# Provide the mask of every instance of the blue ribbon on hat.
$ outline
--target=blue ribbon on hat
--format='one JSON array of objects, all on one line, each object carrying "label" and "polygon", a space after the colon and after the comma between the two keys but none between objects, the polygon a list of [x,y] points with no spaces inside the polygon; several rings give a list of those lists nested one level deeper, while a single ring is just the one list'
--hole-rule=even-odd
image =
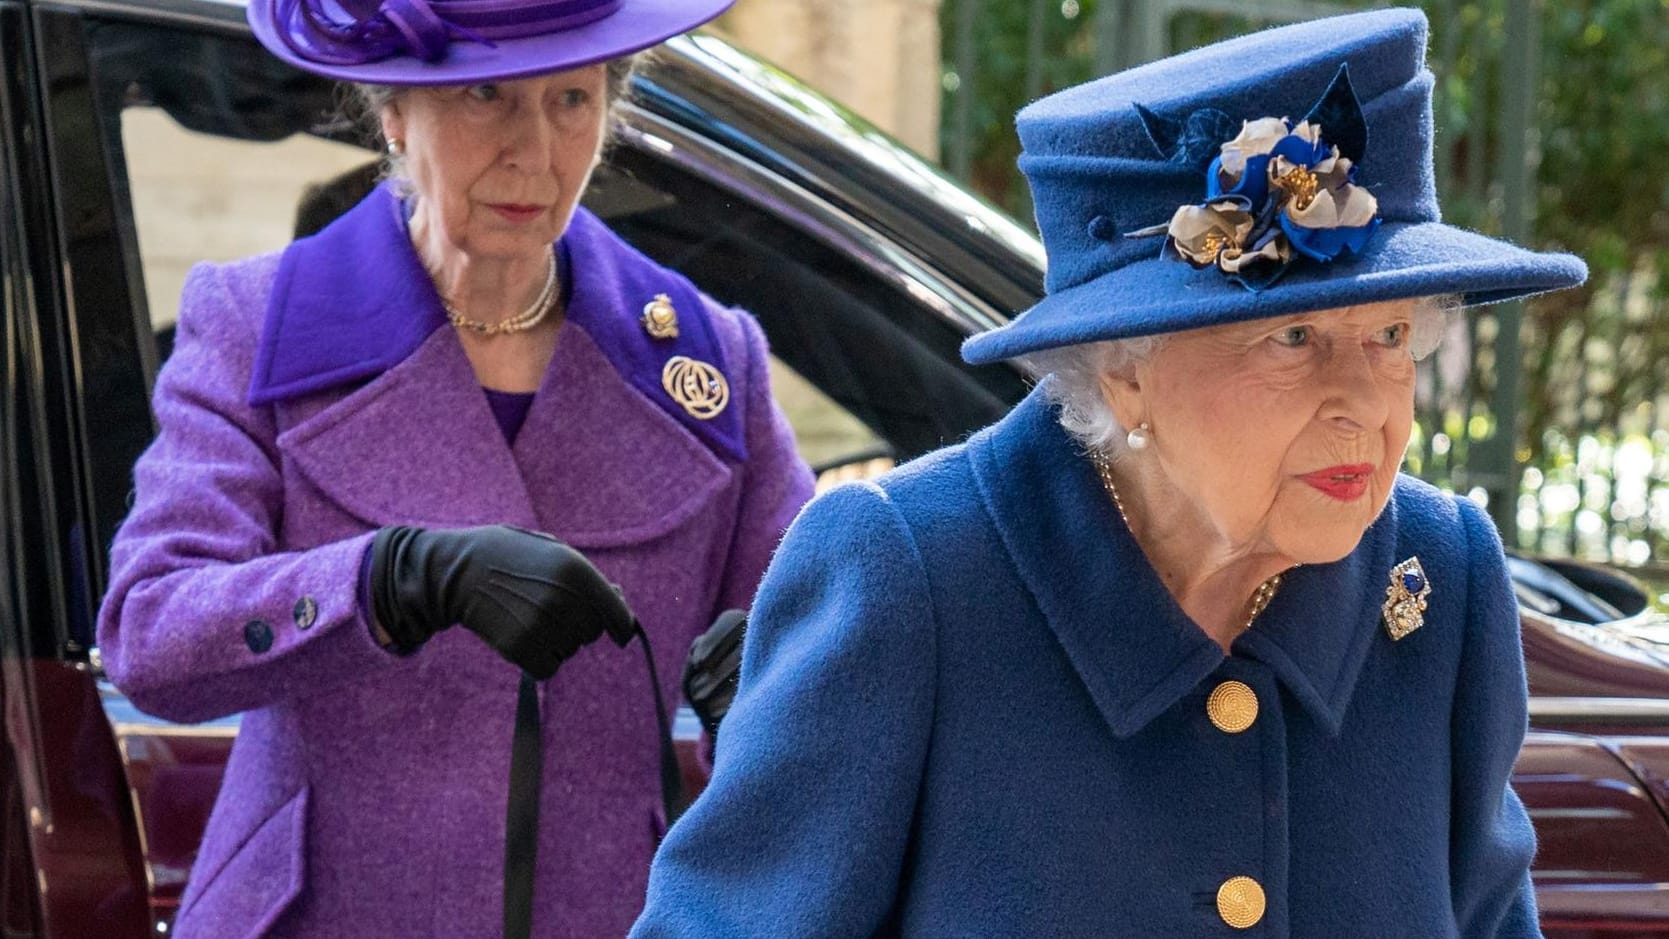
[{"label": "blue ribbon on hat", "polygon": [[1241,124],[1222,111],[1214,108],[1199,109],[1183,120],[1165,117],[1138,103],[1135,107],[1154,146],[1168,161],[1197,169],[1203,169],[1219,151],[1222,143],[1234,138]]},{"label": "blue ribbon on hat", "polygon": [[[1279,139],[1267,153],[1247,155],[1241,176],[1227,189],[1223,184],[1221,148],[1238,135],[1241,125],[1219,109],[1202,107],[1181,120],[1165,116],[1139,104],[1134,106],[1158,155],[1172,163],[1206,172],[1206,197],[1202,209],[1249,214],[1250,228],[1246,243],[1231,245],[1237,251],[1252,258],[1227,274],[1228,279],[1256,293],[1274,285],[1298,257],[1326,264],[1346,254],[1360,254],[1381,224],[1377,214],[1364,225],[1310,228],[1297,224],[1288,213],[1284,199],[1271,192],[1270,163],[1279,157],[1304,172],[1328,159],[1334,151],[1351,162],[1345,181],[1352,187],[1369,138],[1363,113],[1350,81],[1348,65],[1342,65],[1325,92],[1300,121],[1322,129],[1313,142],[1291,133]],[[1279,236],[1292,248],[1278,259],[1262,257],[1261,250]],[[1160,224],[1127,233],[1123,237],[1144,237],[1168,232],[1170,225]],[[1176,249],[1177,256],[1197,267],[1211,266]],[[1171,254],[1176,242],[1168,236],[1162,254]],[[1285,120],[1289,132],[1298,125]]]}]

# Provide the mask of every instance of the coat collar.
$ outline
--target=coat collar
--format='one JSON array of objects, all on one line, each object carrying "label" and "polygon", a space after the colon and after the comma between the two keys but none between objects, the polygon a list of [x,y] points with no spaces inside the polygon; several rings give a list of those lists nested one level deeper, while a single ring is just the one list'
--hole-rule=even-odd
[{"label": "coat collar", "polygon": [[459,527],[501,522],[529,528],[539,527],[537,516],[518,468],[454,333],[436,328],[406,356],[368,382],[338,399],[280,400],[277,405],[283,430],[277,440],[279,451],[331,501],[370,525],[413,524],[431,527]]},{"label": "coat collar", "polygon": [[[1041,391],[1034,391],[1011,415],[969,443],[976,484],[1019,573],[1109,726],[1119,738],[1134,735],[1220,667],[1226,655],[1176,604],[1109,501],[1090,462],[1062,427]],[[1293,696],[1328,732],[1337,734],[1369,648],[1379,637],[1380,602],[1394,553],[1396,524],[1394,499],[1351,554],[1336,563],[1298,568],[1286,574],[1279,592],[1257,623],[1234,643],[1233,653],[1268,665]]]},{"label": "coat collar", "polygon": [[[403,205],[386,183],[318,234],[293,243],[282,255],[271,291],[247,399],[252,406],[267,405],[383,375],[415,353],[447,320],[441,300],[410,241]],[[724,458],[740,463],[747,458],[741,406],[727,406],[715,415],[696,416],[682,406],[665,385],[665,371],[674,357],[709,365],[721,375],[729,375],[726,359],[700,292],[685,278],[653,262],[620,239],[589,211],[577,208],[558,247],[568,292],[566,320],[584,330],[604,357],[598,364],[615,372],[648,401]],[[678,334],[672,338],[650,338],[638,320],[639,310],[658,297],[670,301],[678,312]]]},{"label": "coat collar", "polygon": [[324,496],[365,523],[456,527],[502,522],[549,532],[578,548],[592,549],[640,543],[679,527],[732,483],[735,470],[620,378],[583,327],[565,322],[554,354],[514,448],[507,445],[453,331],[436,329],[413,353],[360,388],[318,407],[315,399],[278,404],[286,428],[277,441],[281,451]]},{"label": "coat collar", "polygon": [[250,405],[262,405],[370,378],[388,370],[412,355],[446,319],[440,299],[409,240],[401,203],[385,183],[319,234],[293,243],[282,255],[271,290],[248,397]]},{"label": "coat collar", "polygon": [[[686,328],[679,342],[656,347],[645,338],[620,290],[677,291],[688,285],[623,246],[593,217],[578,212],[562,244],[573,278],[569,308],[553,356],[514,448],[507,446],[456,334],[447,327],[438,296],[407,238],[401,205],[382,187],[316,237],[296,242],[280,262],[249,394],[252,403],[274,405],[283,417],[279,448],[324,496],[367,524],[471,525],[502,522],[548,531],[581,548],[634,544],[675,529],[731,483],[734,472],[720,454],[742,459],[740,401],[710,427],[697,425],[623,372],[618,350],[636,341],[664,357],[698,348],[708,361],[723,362],[699,296],[690,286],[679,303]],[[631,366],[659,373],[659,363],[637,350]],[[337,396],[315,393],[363,383]]]}]

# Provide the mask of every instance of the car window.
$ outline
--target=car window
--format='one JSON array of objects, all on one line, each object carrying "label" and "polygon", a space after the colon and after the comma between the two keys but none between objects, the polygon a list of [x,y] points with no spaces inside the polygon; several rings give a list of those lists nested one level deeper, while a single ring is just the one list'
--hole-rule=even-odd
[{"label": "car window", "polygon": [[794,430],[799,453],[818,474],[820,489],[839,481],[878,475],[896,464],[896,456],[892,448],[873,431],[804,377],[773,355],[770,365],[772,392]]},{"label": "car window", "polygon": [[120,129],[149,315],[153,330],[161,332],[174,325],[185,275],[194,264],[204,261],[227,261],[281,249],[292,239],[298,206],[308,186],[365,164],[370,155],[357,145],[297,133],[271,143],[187,130],[158,106],[129,106],[120,112]]}]

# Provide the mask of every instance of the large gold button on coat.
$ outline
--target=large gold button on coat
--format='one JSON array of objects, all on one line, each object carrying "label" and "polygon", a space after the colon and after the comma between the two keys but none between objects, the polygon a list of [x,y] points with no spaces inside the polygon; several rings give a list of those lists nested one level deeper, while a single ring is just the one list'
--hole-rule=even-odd
[{"label": "large gold button on coat", "polygon": [[1228,680],[1218,685],[1209,696],[1206,707],[1209,719],[1220,731],[1232,734],[1239,733],[1251,727],[1258,714],[1258,699],[1253,689],[1240,681]]},{"label": "large gold button on coat", "polygon": [[1248,876],[1236,876],[1224,882],[1219,888],[1216,899],[1217,909],[1222,920],[1231,927],[1238,929],[1250,928],[1258,923],[1264,915],[1266,904],[1265,894],[1259,883]]}]

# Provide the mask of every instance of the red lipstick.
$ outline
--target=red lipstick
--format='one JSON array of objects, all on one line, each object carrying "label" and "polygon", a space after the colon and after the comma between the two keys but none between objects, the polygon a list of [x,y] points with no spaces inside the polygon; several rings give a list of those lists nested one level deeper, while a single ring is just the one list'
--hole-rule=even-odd
[{"label": "red lipstick", "polygon": [[517,204],[489,204],[490,208],[507,220],[516,223],[523,223],[531,221],[541,215],[545,210],[544,206]]},{"label": "red lipstick", "polygon": [[1373,464],[1364,463],[1335,466],[1319,470],[1299,477],[1305,482],[1325,494],[1341,501],[1353,501],[1365,494],[1372,474],[1375,468]]}]

